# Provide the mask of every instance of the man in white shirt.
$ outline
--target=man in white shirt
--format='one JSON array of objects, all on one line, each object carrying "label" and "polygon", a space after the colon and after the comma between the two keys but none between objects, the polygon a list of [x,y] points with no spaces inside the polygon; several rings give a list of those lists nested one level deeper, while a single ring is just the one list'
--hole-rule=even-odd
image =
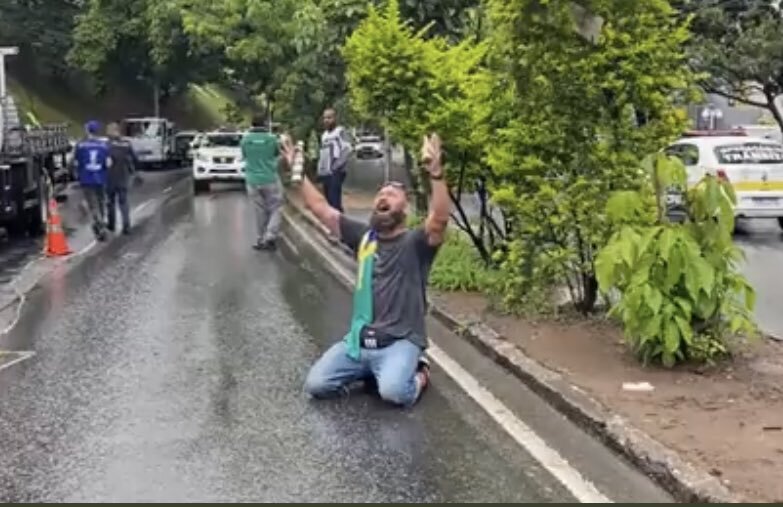
[{"label": "man in white shirt", "polygon": [[322,135],[318,166],[318,176],[323,186],[323,193],[331,207],[341,212],[343,211],[342,200],[342,189],[346,176],[346,170],[352,149],[350,137],[347,131],[342,127],[337,125],[337,115],[335,109],[329,108],[324,111],[323,118],[324,131]]}]

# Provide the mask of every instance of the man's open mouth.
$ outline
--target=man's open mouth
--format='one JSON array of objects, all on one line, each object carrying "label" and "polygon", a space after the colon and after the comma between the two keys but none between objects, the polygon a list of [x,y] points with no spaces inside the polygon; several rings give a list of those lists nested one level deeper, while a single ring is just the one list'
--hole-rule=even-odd
[{"label": "man's open mouth", "polygon": [[384,202],[380,202],[376,207],[376,211],[377,211],[381,213],[386,213],[390,211],[391,209],[391,205],[390,207],[389,203]]}]

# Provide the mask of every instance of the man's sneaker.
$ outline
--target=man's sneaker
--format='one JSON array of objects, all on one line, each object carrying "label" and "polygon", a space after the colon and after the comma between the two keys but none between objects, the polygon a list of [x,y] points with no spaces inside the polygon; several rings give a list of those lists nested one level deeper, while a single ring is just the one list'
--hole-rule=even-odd
[{"label": "man's sneaker", "polygon": [[416,376],[417,394],[417,398],[421,395],[428,386],[430,382],[430,363],[429,359],[425,356],[421,356],[419,359]]},{"label": "man's sneaker", "polygon": [[127,228],[123,228],[122,233],[124,235],[130,235],[131,233],[130,229],[128,226]]},{"label": "man's sneaker", "polygon": [[259,241],[252,247],[256,250],[261,251],[272,251],[276,250],[276,240],[266,240],[264,241]]}]

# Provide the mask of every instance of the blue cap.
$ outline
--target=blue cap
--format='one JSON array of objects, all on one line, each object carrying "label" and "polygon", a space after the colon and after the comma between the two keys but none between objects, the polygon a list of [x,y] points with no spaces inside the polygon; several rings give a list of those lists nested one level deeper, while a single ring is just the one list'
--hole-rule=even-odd
[{"label": "blue cap", "polygon": [[85,129],[88,134],[94,135],[98,133],[100,129],[101,126],[99,122],[95,120],[89,120],[85,125]]}]

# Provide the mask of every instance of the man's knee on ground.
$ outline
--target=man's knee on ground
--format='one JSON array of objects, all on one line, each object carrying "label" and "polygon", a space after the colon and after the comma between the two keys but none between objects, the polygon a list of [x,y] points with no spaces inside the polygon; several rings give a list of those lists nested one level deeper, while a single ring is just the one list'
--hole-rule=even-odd
[{"label": "man's knee on ground", "polygon": [[305,381],[304,388],[305,393],[314,398],[325,398],[332,397],[339,391],[340,387],[320,373],[317,368],[313,367],[309,372]]},{"label": "man's knee on ground", "polygon": [[396,379],[392,381],[380,381],[378,387],[378,391],[381,398],[385,401],[399,406],[409,407],[415,404],[417,398],[415,386],[412,381],[407,382]]}]

